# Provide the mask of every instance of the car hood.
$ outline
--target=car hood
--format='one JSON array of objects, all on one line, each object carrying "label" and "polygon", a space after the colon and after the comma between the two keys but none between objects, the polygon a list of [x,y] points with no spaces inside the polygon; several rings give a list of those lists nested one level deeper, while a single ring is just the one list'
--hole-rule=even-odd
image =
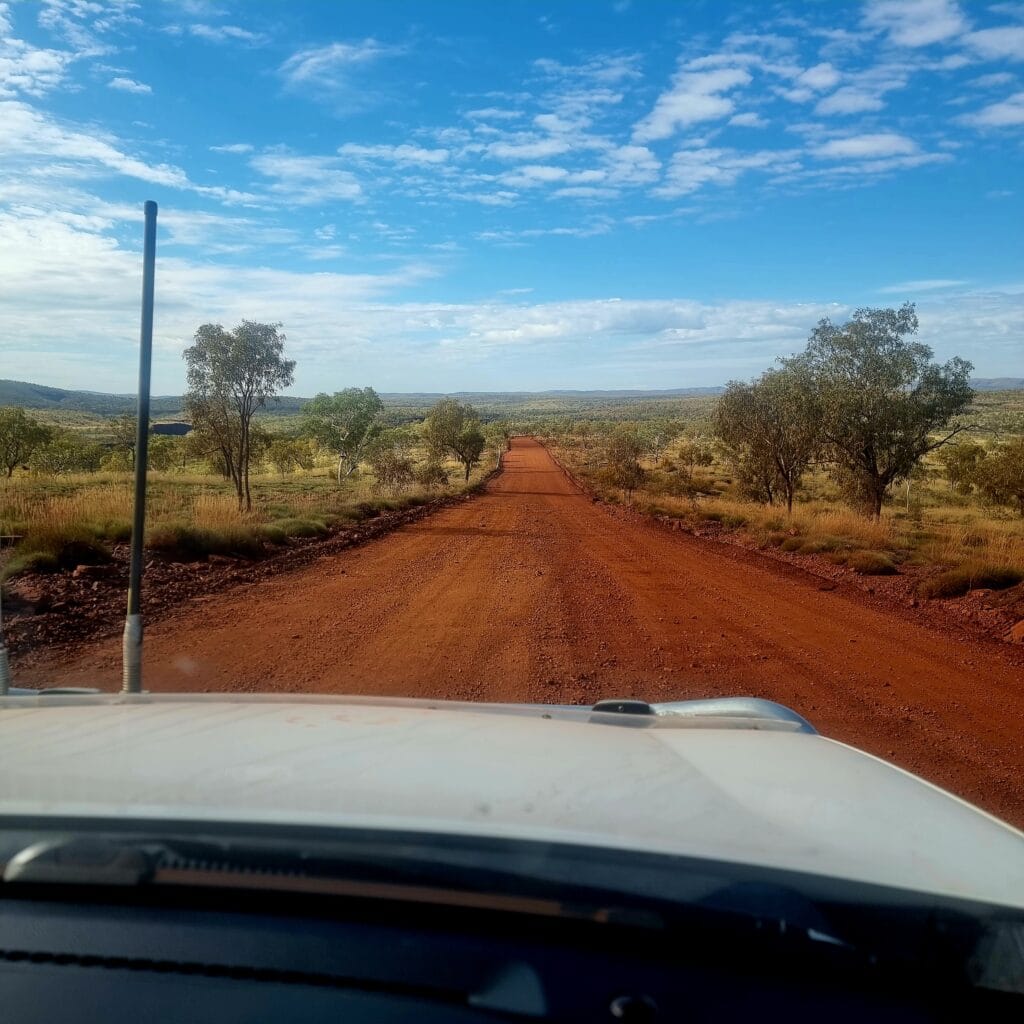
[{"label": "car hood", "polygon": [[1024,908],[1024,835],[935,787],[870,755],[823,737],[786,728],[757,728],[720,719],[640,722],[625,715],[594,716],[587,710],[368,699],[144,695],[0,701],[0,815],[45,815],[372,827],[570,842],[778,868]]}]

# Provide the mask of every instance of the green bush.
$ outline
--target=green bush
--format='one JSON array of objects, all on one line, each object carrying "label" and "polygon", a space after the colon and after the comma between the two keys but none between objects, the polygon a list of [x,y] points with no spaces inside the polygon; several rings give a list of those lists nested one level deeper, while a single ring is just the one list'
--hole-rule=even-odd
[{"label": "green bush", "polygon": [[845,558],[846,565],[860,575],[892,575],[897,573],[897,567],[890,556],[882,552],[870,550],[859,550],[851,553]]},{"label": "green bush", "polygon": [[783,539],[779,545],[780,549],[787,552],[797,552],[802,549],[806,542],[804,538],[791,536],[787,536]]},{"label": "green bush", "polygon": [[276,545],[281,545],[285,543],[288,535],[284,529],[278,524],[268,524],[260,527],[258,532],[260,537],[269,543]]},{"label": "green bush", "polygon": [[328,532],[326,525],[322,521],[311,518],[299,518],[295,517],[275,521],[271,526],[281,531],[285,537],[293,537],[306,538],[322,536]]},{"label": "green bush", "polygon": [[1024,579],[1024,572],[1007,567],[993,566],[965,566],[946,571],[922,582],[918,589],[920,595],[926,598],[942,598],[960,596],[974,589],[1004,589],[1015,585]]},{"label": "green bush", "polygon": [[11,579],[23,573],[31,572],[42,573],[54,572],[60,570],[60,564],[56,556],[48,552],[37,551],[11,555],[0,576],[0,580],[6,580]]},{"label": "green bush", "polygon": [[801,554],[819,554],[840,552],[848,549],[850,545],[846,539],[833,536],[825,536],[806,541],[799,549]]},{"label": "green bush", "polygon": [[183,561],[200,560],[211,554],[256,556],[262,553],[263,547],[257,528],[243,525],[219,529],[199,528],[186,523],[171,523],[154,526],[147,533],[145,546],[165,557]]}]

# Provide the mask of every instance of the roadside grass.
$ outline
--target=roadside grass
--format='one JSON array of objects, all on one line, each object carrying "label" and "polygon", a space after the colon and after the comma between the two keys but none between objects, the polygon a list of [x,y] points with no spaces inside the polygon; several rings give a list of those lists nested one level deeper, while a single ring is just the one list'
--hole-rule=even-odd
[{"label": "roadside grass", "polygon": [[[206,474],[173,472],[150,473],[147,501],[146,547],[159,556],[177,561],[199,560],[212,554],[257,556],[292,539],[325,536],[337,528],[354,525],[389,511],[398,511],[422,505],[442,494],[459,494],[476,488],[494,465],[491,457],[475,468],[467,484],[452,464],[450,487],[431,491],[416,485],[395,493],[381,492],[368,469],[338,484],[329,466],[289,474],[265,473],[252,477],[253,512],[239,512],[231,483]],[[0,535],[17,539],[0,570],[0,579],[8,579],[27,571],[55,571],[86,562],[110,559],[110,545],[130,539],[133,489],[130,473],[84,473],[55,477],[19,476],[0,482]]]},{"label": "roadside grass", "polygon": [[[1024,580],[1024,520],[1008,509],[986,507],[977,497],[953,494],[942,480],[933,478],[914,486],[909,497],[897,490],[877,522],[844,504],[837,486],[823,473],[811,473],[790,516],[784,506],[760,504],[740,497],[726,465],[717,463],[696,469],[690,481],[673,482],[653,463],[648,466],[647,487],[631,493],[629,503],[651,514],[679,519],[694,527],[715,523],[758,547],[803,555],[815,555],[864,575],[889,575],[909,570],[925,576],[917,591],[924,597],[955,596],[977,588],[1004,588]],[[608,490],[572,445],[555,440],[554,447],[560,459],[593,490],[612,502],[626,501],[621,492]]]}]

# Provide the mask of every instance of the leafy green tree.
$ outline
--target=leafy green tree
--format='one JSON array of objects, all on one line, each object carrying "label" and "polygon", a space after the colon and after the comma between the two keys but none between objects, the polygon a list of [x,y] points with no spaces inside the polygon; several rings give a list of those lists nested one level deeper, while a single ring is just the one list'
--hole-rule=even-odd
[{"label": "leafy green tree", "polygon": [[635,431],[620,427],[607,441],[604,457],[605,466],[601,476],[604,482],[623,491],[628,501],[634,491],[642,486],[646,475],[639,461],[645,450],[644,443]]},{"label": "leafy green tree", "polygon": [[166,471],[176,464],[184,447],[179,440],[173,437],[156,435],[150,438],[148,448],[148,468],[153,471]]},{"label": "leafy green tree", "polygon": [[933,351],[925,344],[906,340],[919,329],[914,306],[908,303],[899,309],[858,308],[847,323],[839,326],[824,318],[812,332],[806,351],[783,364],[809,376],[816,400],[816,412],[829,458],[852,478],[869,513],[878,518],[890,484],[907,477],[925,454],[941,447],[967,427],[950,422],[968,409],[975,395],[969,384],[971,364],[957,357],[941,365],[932,361]]},{"label": "leafy green tree", "polygon": [[695,438],[685,438],[676,449],[677,453],[676,458],[678,463],[682,468],[687,481],[692,482],[694,472],[697,467],[706,467],[712,465],[714,460],[713,454],[709,445],[701,439]]},{"label": "leafy green tree", "polygon": [[781,490],[785,497],[788,512],[792,512],[793,500],[802,478],[818,452],[821,443],[815,390],[811,376],[802,364],[792,362],[782,368],[769,370],[753,383],[730,382],[716,409],[715,422],[717,431],[739,467],[741,477],[746,471],[751,482],[756,482],[771,502],[775,490]]},{"label": "leafy green tree", "polygon": [[761,418],[758,407],[759,403],[755,384],[731,381],[716,406],[714,416],[714,427],[736,476],[741,493],[754,500],[773,505],[777,491],[782,489],[778,468],[769,444],[759,426]]},{"label": "leafy green tree", "polygon": [[311,469],[314,464],[313,454],[310,449],[309,443],[300,439],[284,437],[276,437],[271,439],[266,449],[266,458],[278,473],[284,475],[293,472],[297,469]]},{"label": "leafy green tree", "polygon": [[303,432],[337,455],[337,480],[340,485],[344,476],[349,476],[357,469],[366,449],[378,426],[383,410],[383,403],[372,387],[359,388],[351,387],[330,395],[322,392],[303,407]]},{"label": "leafy green tree", "polygon": [[423,433],[430,455],[437,460],[449,456],[463,465],[465,473],[465,481],[469,480],[472,467],[481,460],[486,441],[475,409],[454,399],[441,399],[431,410],[424,423]]},{"label": "leafy green tree", "polygon": [[39,422],[20,407],[0,407],[0,462],[8,478],[12,477],[15,469],[20,465],[26,465],[38,449],[53,439],[53,431]]},{"label": "leafy green tree", "polygon": [[980,489],[985,496],[997,504],[1016,505],[1020,515],[1024,518],[1024,438],[1017,438],[996,448],[979,464],[975,472],[975,478]]},{"label": "leafy green tree", "polygon": [[448,472],[443,465],[435,460],[430,460],[414,469],[414,480],[421,486],[431,491],[440,488],[446,488],[450,482]]},{"label": "leafy green tree", "polygon": [[111,431],[113,439],[112,451],[125,455],[125,460],[114,460],[120,465],[123,461],[127,461],[127,466],[129,470],[134,468],[137,437],[137,415],[126,411],[111,421]]},{"label": "leafy green tree", "polygon": [[937,458],[943,469],[951,490],[963,495],[969,495],[974,488],[976,476],[980,465],[986,456],[986,449],[976,442],[969,439],[956,443],[951,443],[938,452]]},{"label": "leafy green tree", "polygon": [[50,475],[77,472],[93,472],[98,469],[106,450],[100,445],[87,443],[69,431],[56,432],[47,443],[36,448],[29,460],[29,466],[34,471]]},{"label": "leafy green tree", "polygon": [[412,439],[407,430],[398,428],[379,432],[367,446],[366,459],[373,471],[377,489],[394,493],[403,489],[415,480],[415,465],[410,453],[412,445]]},{"label": "leafy green tree", "polygon": [[268,400],[293,382],[295,362],[283,356],[285,337],[280,331],[281,324],[263,324],[245,320],[230,332],[218,324],[204,324],[197,330],[193,345],[184,351],[189,392],[185,400],[195,428],[199,419],[201,429],[214,439],[235,487],[240,509],[251,511],[250,465],[254,455],[253,416]]}]

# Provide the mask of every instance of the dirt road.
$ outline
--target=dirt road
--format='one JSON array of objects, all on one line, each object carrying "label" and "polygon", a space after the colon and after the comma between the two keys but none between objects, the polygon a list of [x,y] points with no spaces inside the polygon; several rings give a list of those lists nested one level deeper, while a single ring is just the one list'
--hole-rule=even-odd
[{"label": "dirt road", "polygon": [[[1020,825],[1024,823],[1024,678],[1018,654],[999,644],[958,642],[845,595],[820,591],[813,578],[763,562],[759,556],[609,513],[577,491],[539,443],[519,438],[484,494],[367,544],[270,580],[200,599],[147,630],[145,686],[153,690],[260,690],[364,693],[508,701],[587,702],[616,695],[662,700],[743,693],[778,700],[799,710],[823,732],[898,763]],[[24,681],[52,683],[58,679],[115,688],[119,680],[119,641],[87,649],[73,666],[35,664]]]}]

